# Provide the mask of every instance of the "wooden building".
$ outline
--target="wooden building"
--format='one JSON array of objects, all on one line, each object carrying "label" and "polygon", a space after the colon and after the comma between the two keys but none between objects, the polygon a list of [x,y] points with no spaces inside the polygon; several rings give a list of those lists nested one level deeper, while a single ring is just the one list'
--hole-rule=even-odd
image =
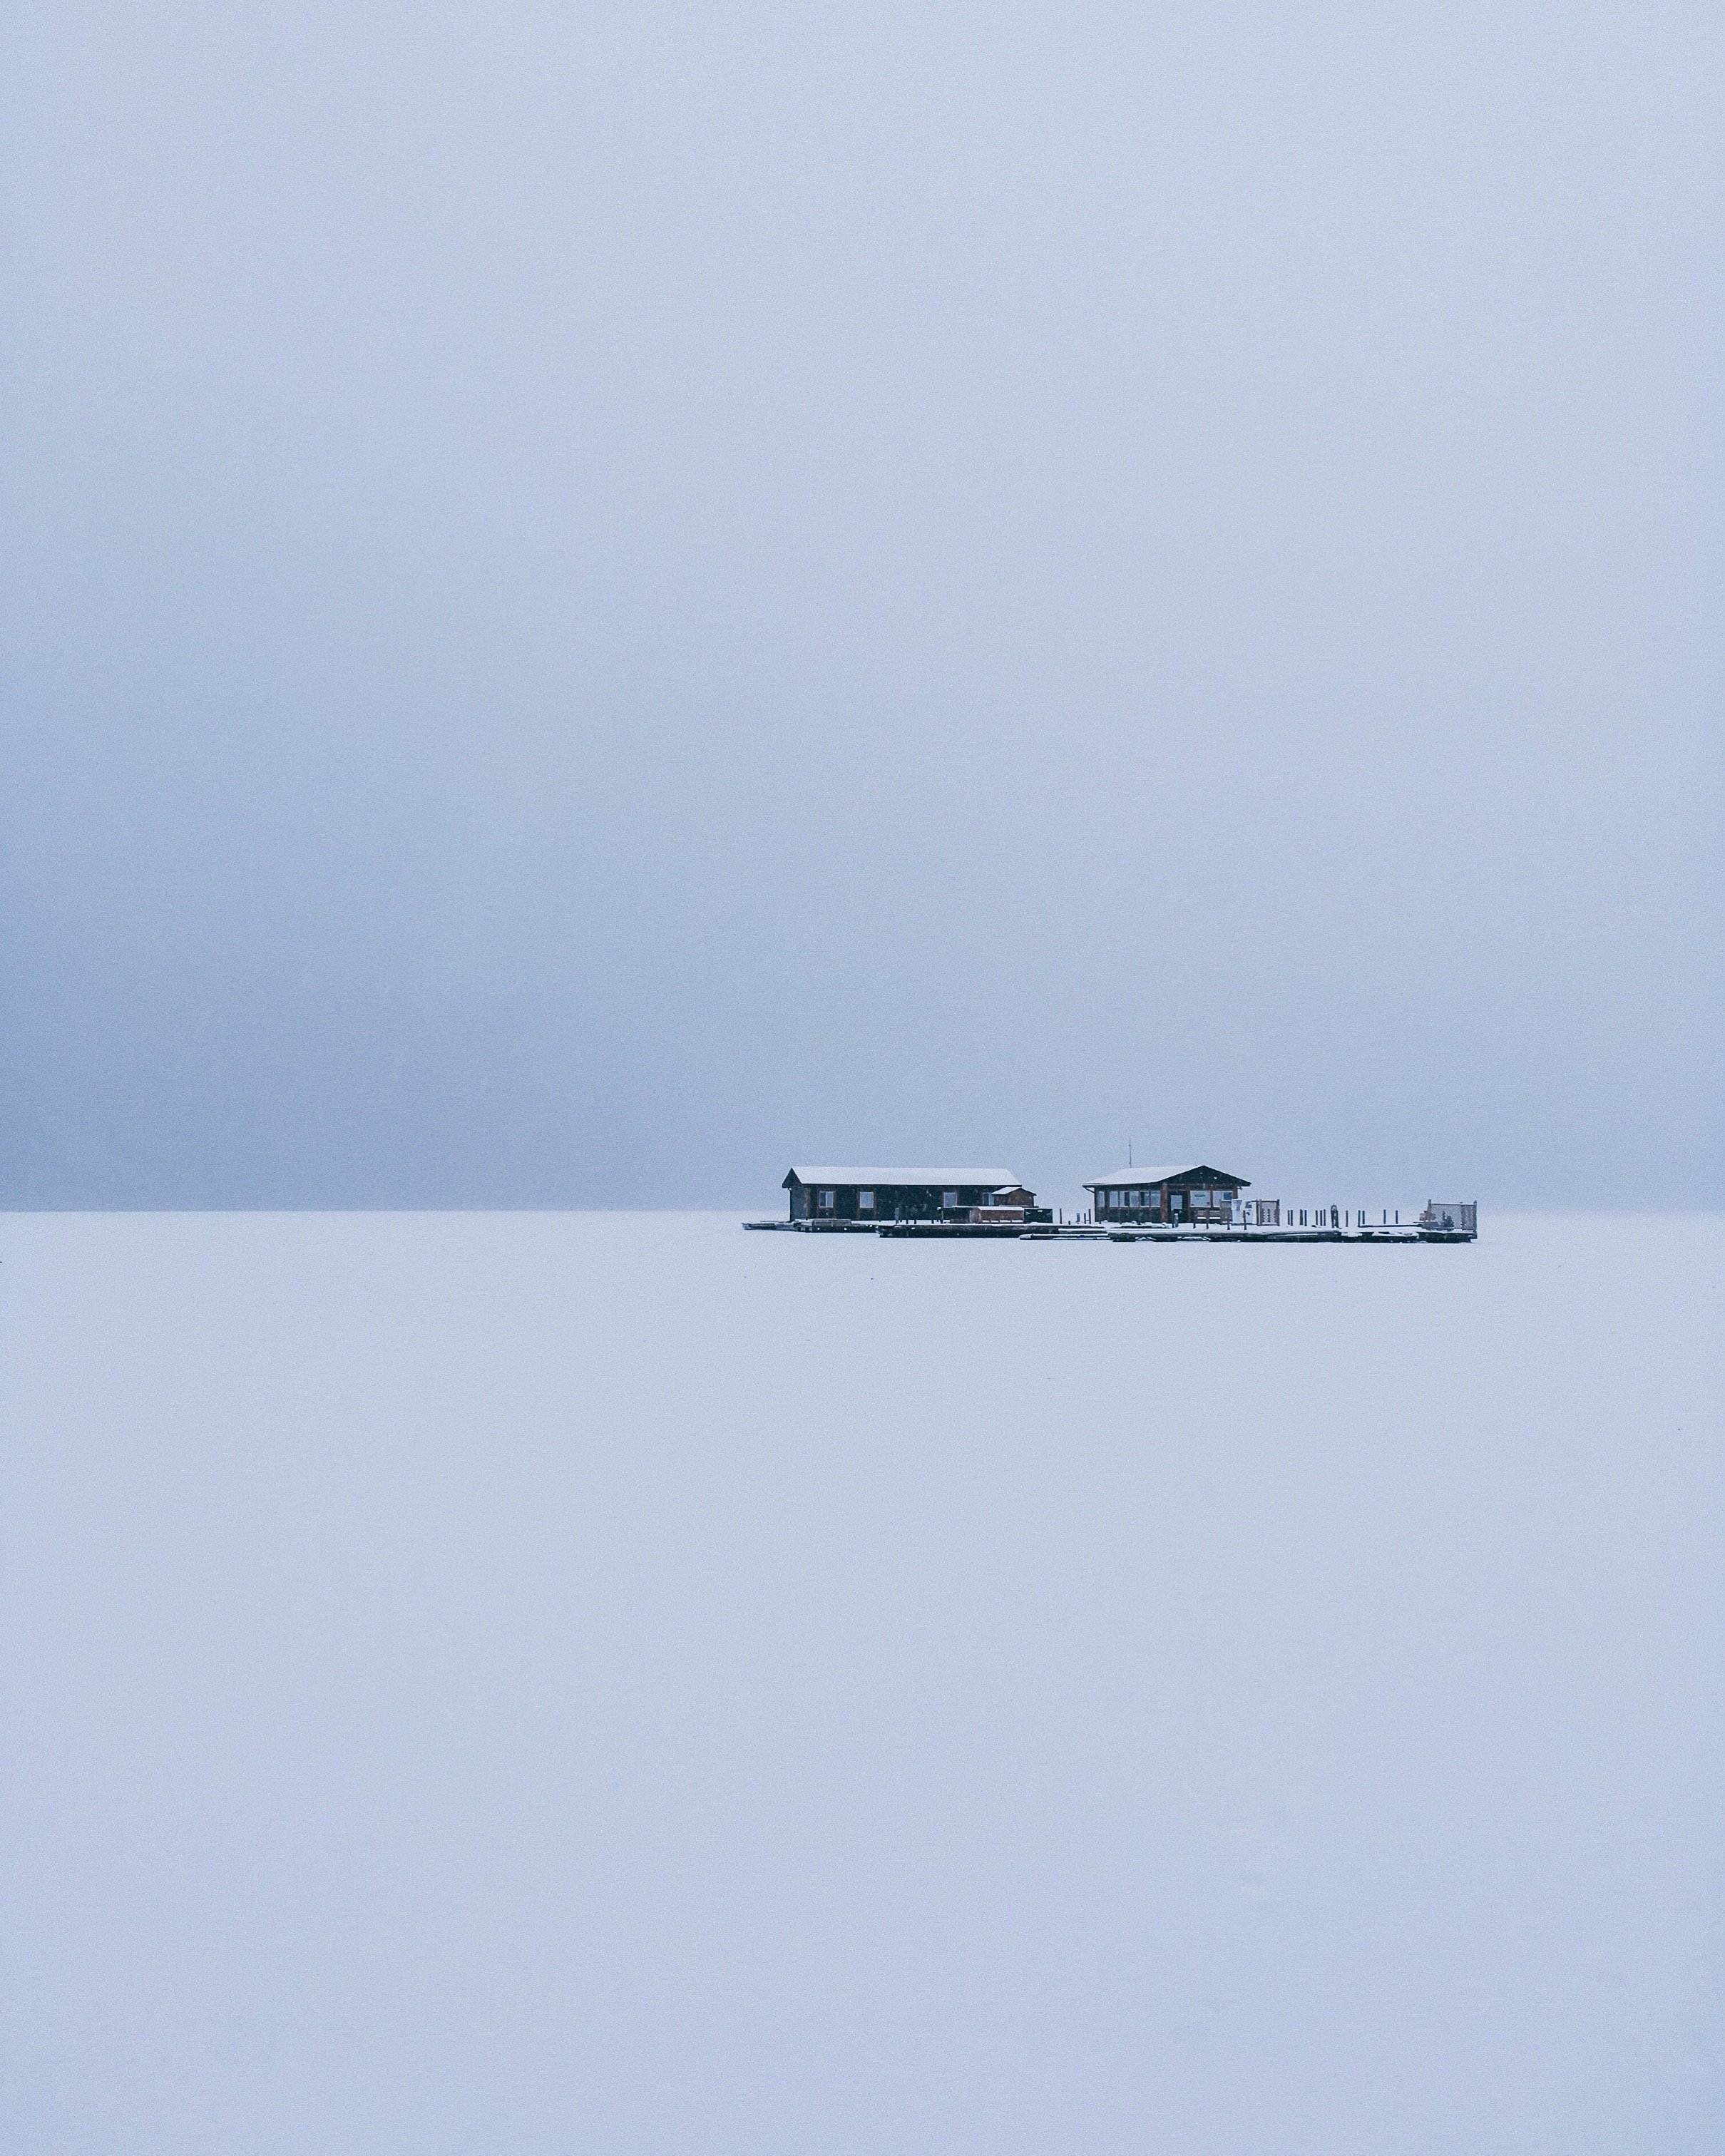
[{"label": "wooden building", "polygon": [[894,1220],[935,1220],[1008,1223],[1048,1217],[1036,1209],[1034,1194],[1007,1170],[798,1167],[789,1169],[782,1187],[789,1194],[789,1218],[795,1222],[870,1224]]},{"label": "wooden building", "polygon": [[1097,1222],[1172,1224],[1235,1222],[1241,1192],[1250,1186],[1243,1177],[1205,1164],[1128,1169],[1084,1183],[1091,1195],[1094,1216]]}]

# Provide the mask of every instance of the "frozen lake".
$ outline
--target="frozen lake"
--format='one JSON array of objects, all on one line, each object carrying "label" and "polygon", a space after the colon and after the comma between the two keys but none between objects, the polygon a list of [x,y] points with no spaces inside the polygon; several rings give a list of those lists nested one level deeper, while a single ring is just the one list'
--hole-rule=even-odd
[{"label": "frozen lake", "polygon": [[29,2156],[762,2152],[1119,2152],[1119,2156],[1713,2151],[1725,2113],[1724,1222],[1495,1218],[1472,1248],[1139,1248],[750,1236],[715,1215],[18,1217],[0,1219],[7,1917],[0,1929],[0,2138]]}]

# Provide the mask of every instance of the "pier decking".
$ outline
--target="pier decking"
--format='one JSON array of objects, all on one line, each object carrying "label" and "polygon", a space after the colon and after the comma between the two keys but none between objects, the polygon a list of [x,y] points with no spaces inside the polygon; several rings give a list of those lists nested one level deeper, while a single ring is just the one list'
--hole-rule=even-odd
[{"label": "pier decking", "polygon": [[1418,1221],[1346,1226],[1251,1226],[1207,1224],[1191,1226],[1116,1227],[1097,1223],[1019,1224],[929,1221],[879,1222],[764,1219],[742,1223],[750,1230],[812,1235],[858,1234],[896,1240],[1004,1240],[1042,1241],[1105,1241],[1118,1244],[1334,1244],[1363,1245],[1464,1244],[1476,1240],[1477,1225],[1423,1224]]}]

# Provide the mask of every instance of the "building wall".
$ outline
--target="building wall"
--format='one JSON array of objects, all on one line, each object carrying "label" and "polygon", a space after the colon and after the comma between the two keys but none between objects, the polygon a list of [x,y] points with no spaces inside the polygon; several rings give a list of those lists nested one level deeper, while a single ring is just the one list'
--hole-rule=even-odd
[{"label": "building wall", "polygon": [[[1128,1224],[1158,1224],[1226,1222],[1232,1218],[1233,1202],[1238,1196],[1237,1186],[1206,1185],[1196,1187],[1207,1191],[1223,1189],[1234,1194],[1221,1204],[1194,1204],[1194,1188],[1177,1183],[1135,1186],[1123,1191],[1091,1190],[1093,1215],[1097,1220]],[[1141,1189],[1146,1202],[1130,1206],[1124,1201]]]},{"label": "building wall", "polygon": [[[940,1187],[826,1185],[798,1185],[791,1189],[790,1218],[799,1219],[875,1221],[902,1219],[930,1219],[988,1204],[993,1197],[991,1188],[973,1185],[957,1186],[957,1207],[948,1208],[942,1204],[947,1190]],[[858,1204],[860,1190],[873,1188],[876,1204],[870,1210]],[[833,1189],[835,1202],[829,1209],[819,1204],[822,1188]]]}]

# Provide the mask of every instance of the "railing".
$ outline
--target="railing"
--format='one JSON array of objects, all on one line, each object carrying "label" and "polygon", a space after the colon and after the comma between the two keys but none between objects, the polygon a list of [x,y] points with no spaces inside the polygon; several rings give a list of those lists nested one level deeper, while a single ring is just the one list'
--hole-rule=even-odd
[{"label": "railing", "polygon": [[1343,1207],[1332,1203],[1301,1207],[1276,1199],[1250,1199],[1228,1204],[1197,1207],[1162,1216],[1123,1209],[1098,1209],[1097,1224],[1113,1229],[1160,1233],[1173,1229],[1234,1229],[1246,1232],[1267,1230],[1369,1238],[1375,1234],[1399,1234],[1405,1240],[1417,1235],[1472,1237],[1477,1235],[1476,1201],[1430,1201],[1422,1212],[1404,1223],[1399,1209]]}]

